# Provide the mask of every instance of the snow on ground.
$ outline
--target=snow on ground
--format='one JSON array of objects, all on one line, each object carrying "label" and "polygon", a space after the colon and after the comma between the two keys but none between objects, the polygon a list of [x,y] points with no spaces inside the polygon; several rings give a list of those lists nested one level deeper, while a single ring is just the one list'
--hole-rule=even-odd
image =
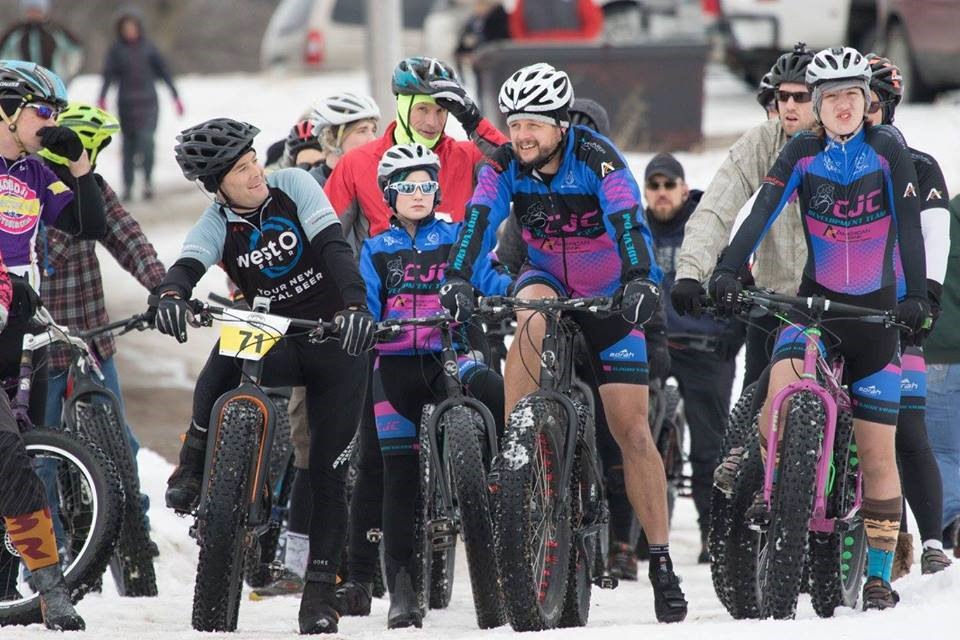
[{"label": "snow on ground", "polygon": [[[919,576],[919,568],[896,584],[904,601],[894,611],[866,613],[843,609],[830,621],[816,618],[807,596],[801,596],[797,621],[733,621],[713,594],[708,566],[695,564],[699,543],[692,500],[679,499],[672,534],[673,556],[691,607],[686,622],[676,625],[657,625],[653,611],[651,590],[645,578],[636,583],[624,582],[614,592],[594,589],[590,623],[585,629],[555,630],[530,637],[593,640],[651,635],[668,640],[727,639],[748,640],[774,636],[786,640],[826,636],[836,639],[938,635],[960,623],[956,600],[960,592],[960,563],[933,577]],[[189,522],[160,507],[150,510],[154,538],[160,550],[157,568],[160,595],[154,599],[121,599],[106,578],[103,594],[90,594],[77,606],[87,622],[88,636],[104,640],[162,640],[226,637],[241,639],[292,638],[297,634],[298,597],[288,597],[267,601],[242,600],[237,634],[202,634],[191,629],[190,621],[197,548],[187,533]],[[464,639],[486,637],[504,638],[512,633],[509,626],[482,632],[476,626],[465,559],[460,545],[452,603],[447,610],[429,612],[422,630],[402,630],[385,635],[387,599],[374,600],[372,616],[365,618],[342,618],[338,637],[356,639],[383,637]],[[172,465],[150,451],[141,451],[142,484],[153,505],[162,505],[164,486]],[[6,640],[38,638],[39,625],[25,628],[4,628],[0,636]]]},{"label": "snow on ground", "polygon": [[[956,601],[960,591],[960,563],[934,577],[919,576],[919,569],[896,584],[903,599],[895,611],[865,613],[843,610],[833,620],[817,620],[806,596],[802,596],[797,620],[784,622],[733,621],[714,597],[707,567],[694,564],[700,543],[690,500],[679,500],[672,537],[673,555],[691,606],[687,622],[673,626],[655,625],[651,591],[646,581],[624,583],[614,592],[596,590],[588,628],[546,632],[542,636],[593,639],[655,634],[663,638],[757,639],[776,635],[785,639],[821,636],[834,638],[936,636],[960,623]],[[172,157],[173,140],[178,130],[207,118],[224,115],[249,120],[264,129],[257,146],[262,154],[270,142],[286,135],[289,127],[313,99],[336,90],[365,90],[365,77],[359,73],[297,77],[261,75],[185,76],[178,80],[188,113],[182,120],[173,115],[167,92],[161,86],[161,114],[157,140],[156,182],[160,206],[174,193],[189,197],[172,198],[169,210],[157,205],[140,219],[166,264],[170,264],[178,253],[182,238],[203,207],[203,197],[191,195]],[[121,600],[107,578],[103,594],[87,596],[79,605],[91,636],[105,640],[211,638],[191,630],[190,617],[197,548],[187,533],[189,522],[162,508],[164,484],[172,466],[153,451],[141,450],[142,485],[151,498],[153,533],[161,552],[157,565],[160,595],[157,599]],[[935,105],[901,106],[897,119],[909,142],[939,159],[952,193],[960,189],[960,112],[956,98],[947,97]],[[148,336],[123,338],[127,360],[140,359],[157,386],[189,388],[215,334],[208,330],[201,335],[193,332],[189,349]],[[735,135],[758,123],[763,115],[750,90],[717,66],[707,69],[703,127],[708,138]],[[506,637],[510,627],[482,632],[476,628],[463,554],[459,555],[453,602],[448,610],[430,612],[423,629],[392,632],[389,637],[420,638]],[[297,597],[271,601],[242,603],[237,638],[282,638],[296,635]],[[692,187],[705,188],[726,153],[722,148],[696,153],[678,153]],[[341,623],[341,638],[372,638],[384,635],[387,601],[379,599],[370,618],[345,618]],[[142,292],[104,253],[103,265],[109,297],[141,300]],[[100,169],[112,184],[120,186],[119,142],[103,153]],[[74,98],[94,101],[100,79],[88,76],[79,78],[71,88]],[[3,629],[3,639],[38,638],[36,627]],[[200,295],[211,289],[222,290],[222,275],[216,270],[202,281]],[[639,153],[627,156],[632,168],[640,175],[651,154]]]}]

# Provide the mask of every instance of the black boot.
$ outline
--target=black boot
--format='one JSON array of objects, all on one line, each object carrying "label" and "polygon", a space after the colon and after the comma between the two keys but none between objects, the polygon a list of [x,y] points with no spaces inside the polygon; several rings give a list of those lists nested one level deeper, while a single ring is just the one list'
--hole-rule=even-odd
[{"label": "black boot", "polygon": [[340,614],[337,608],[337,602],[335,590],[336,580],[336,574],[316,572],[308,570],[298,616],[300,635],[337,633]]},{"label": "black boot", "polygon": [[336,591],[336,595],[338,603],[338,608],[343,616],[369,616],[371,608],[371,602],[372,584],[368,582],[361,582],[352,580],[348,580],[341,585]]},{"label": "black boot", "polygon": [[61,631],[76,631],[85,629],[85,623],[81,616],[75,610],[71,600],[69,592],[59,565],[56,564],[32,571],[31,580],[40,595],[41,612],[44,624],[49,629]]},{"label": "black boot", "polygon": [[418,605],[416,592],[413,587],[412,576],[409,560],[403,563],[396,560],[389,555],[385,555],[387,587],[389,592],[390,602],[387,625],[388,629],[394,629],[410,627],[422,628],[422,615]]},{"label": "black boot", "polygon": [[168,480],[168,485],[165,495],[166,506],[180,513],[190,514],[196,507],[199,501],[205,460],[206,440],[205,434],[196,430],[191,426],[186,435],[179,457],[179,464]]}]

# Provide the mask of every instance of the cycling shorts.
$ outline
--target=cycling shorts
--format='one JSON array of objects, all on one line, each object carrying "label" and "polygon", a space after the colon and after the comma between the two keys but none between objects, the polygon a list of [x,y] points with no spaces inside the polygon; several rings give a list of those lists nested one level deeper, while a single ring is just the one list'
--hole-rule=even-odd
[{"label": "cycling shorts", "polygon": [[[831,318],[832,314],[826,313],[818,344],[822,354],[841,355],[844,359],[843,382],[849,386],[854,418],[893,426],[897,423],[901,391],[901,366],[898,331],[894,328],[886,328],[879,324],[867,323],[853,319]],[[775,345],[772,362],[788,359],[803,359],[805,344],[803,333],[805,326],[802,312],[797,311],[787,315],[793,323],[782,326]],[[805,291],[799,295],[824,295],[833,301],[880,309],[891,306],[885,290],[876,294],[849,296],[827,291]]]},{"label": "cycling shorts", "polygon": [[[618,314],[604,318],[586,311],[566,314],[578,324],[583,334],[599,385],[617,383],[626,384],[647,385],[649,380],[647,352],[643,329],[630,323]],[[522,289],[533,284],[546,285],[557,293],[558,297],[573,297],[573,292],[569,291],[556,277],[527,263],[522,269],[514,286],[517,298],[523,298]],[[518,339],[523,327],[518,327]]]}]

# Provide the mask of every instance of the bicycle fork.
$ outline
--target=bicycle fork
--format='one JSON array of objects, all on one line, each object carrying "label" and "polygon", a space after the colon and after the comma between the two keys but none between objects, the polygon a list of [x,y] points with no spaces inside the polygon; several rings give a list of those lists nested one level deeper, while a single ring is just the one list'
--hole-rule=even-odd
[{"label": "bicycle fork", "polygon": [[835,399],[817,380],[817,363],[819,348],[816,339],[820,332],[808,330],[805,334],[806,344],[804,355],[803,373],[801,379],[786,386],[773,397],[770,412],[766,462],[764,473],[763,497],[768,511],[771,509],[775,475],[781,438],[780,419],[784,406],[790,397],[804,391],[813,395],[822,403],[825,410],[825,422],[817,461],[814,491],[814,504],[809,525],[811,531],[830,533],[836,529],[839,523],[848,520],[855,512],[836,518],[827,518],[827,496],[835,442],[838,408]]}]

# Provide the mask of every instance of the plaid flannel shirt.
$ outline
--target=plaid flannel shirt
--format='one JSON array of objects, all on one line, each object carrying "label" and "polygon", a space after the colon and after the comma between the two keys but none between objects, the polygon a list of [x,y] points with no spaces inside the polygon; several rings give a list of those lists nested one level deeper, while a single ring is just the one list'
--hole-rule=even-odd
[{"label": "plaid flannel shirt", "polygon": [[[88,330],[109,323],[104,297],[103,287],[95,241],[78,239],[56,228],[46,227],[44,275],[41,286],[41,298],[56,322],[75,330]],[[106,210],[107,234],[101,241],[122,267],[130,273],[148,290],[153,290],[165,276],[165,268],[158,259],[156,251],[145,236],[136,220],[122,207],[116,194],[103,180],[99,179]],[[115,339],[108,334],[94,338],[91,345],[100,360],[108,359],[116,352]],[[52,345],[49,356],[50,370],[68,369],[70,362],[69,350],[61,345]]]}]

